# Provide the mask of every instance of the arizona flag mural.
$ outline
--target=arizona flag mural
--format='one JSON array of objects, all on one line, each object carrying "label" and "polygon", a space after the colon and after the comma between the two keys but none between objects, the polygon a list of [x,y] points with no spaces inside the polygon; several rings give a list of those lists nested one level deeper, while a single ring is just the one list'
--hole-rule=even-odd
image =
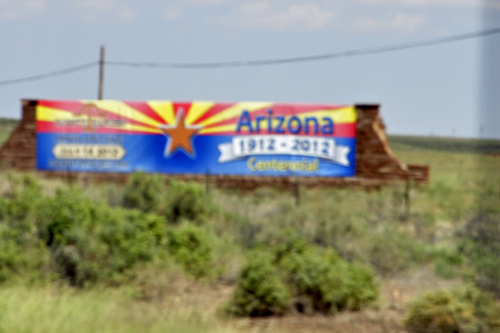
[{"label": "arizona flag mural", "polygon": [[355,175],[356,111],[355,106],[341,106],[318,104],[283,104],[264,102],[249,102],[229,103],[150,101],[146,102],[98,101],[50,101],[40,100],[37,104],[37,166],[39,170],[97,172],[127,172],[140,171],[153,173],[241,175],[342,177]]}]

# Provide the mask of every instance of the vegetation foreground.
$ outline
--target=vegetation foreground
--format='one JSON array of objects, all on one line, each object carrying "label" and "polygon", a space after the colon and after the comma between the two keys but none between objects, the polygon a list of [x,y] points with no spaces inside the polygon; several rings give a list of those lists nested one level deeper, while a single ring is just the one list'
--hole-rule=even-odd
[{"label": "vegetation foreground", "polygon": [[500,332],[500,251],[500,157],[467,151],[471,146],[463,151],[444,151],[425,144],[412,144],[412,139],[396,138],[397,155],[407,163],[430,164],[432,181],[428,186],[412,188],[409,214],[404,201],[404,185],[368,192],[358,189],[301,190],[301,204],[297,207],[292,194],[265,189],[249,194],[219,190],[198,184],[164,180],[158,175],[133,174],[126,185],[106,184],[69,184],[63,181],[40,179],[35,175],[0,172],[0,332],[161,331],[274,331],[467,332]]}]

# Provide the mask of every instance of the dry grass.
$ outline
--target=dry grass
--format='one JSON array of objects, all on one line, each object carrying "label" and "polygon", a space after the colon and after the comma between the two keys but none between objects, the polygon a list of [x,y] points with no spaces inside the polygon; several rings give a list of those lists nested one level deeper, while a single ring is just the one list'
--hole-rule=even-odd
[{"label": "dry grass", "polygon": [[[403,147],[395,152],[402,161],[412,164],[429,164],[431,172],[429,186],[411,189],[411,218],[403,222],[400,218],[405,206],[400,199],[404,186],[368,193],[357,190],[303,190],[302,205],[296,208],[292,194],[263,189],[252,195],[245,195],[213,189],[212,196],[224,213],[209,221],[222,240],[218,247],[218,256],[229,264],[221,282],[213,283],[195,281],[180,272],[170,271],[160,276],[157,270],[143,267],[134,283],[117,288],[101,288],[77,290],[56,285],[30,286],[15,284],[0,286],[0,332],[199,332],[327,332],[404,332],[401,321],[407,302],[426,291],[453,285],[460,282],[460,278],[444,279],[436,276],[432,263],[427,262],[406,268],[384,277],[380,276],[381,299],[376,307],[359,312],[339,314],[335,316],[315,316],[293,315],[263,319],[225,319],[218,316],[217,309],[230,298],[237,275],[248,246],[258,242],[272,241],[284,228],[293,227],[320,244],[335,243],[344,256],[370,261],[369,254],[371,236],[378,234],[383,243],[386,236],[395,233],[423,242],[433,249],[453,249],[457,232],[464,224],[481,191],[488,187],[500,193],[500,158],[469,153],[419,149],[407,149]],[[87,196],[116,205],[120,202],[121,188],[117,185],[90,185],[83,190]],[[62,181],[40,180],[45,193],[51,195],[57,187],[66,185]],[[5,174],[0,174],[0,195],[9,191]],[[381,259],[393,267],[398,253],[390,253]],[[327,238],[322,240],[321,235],[338,236],[335,242]],[[233,237],[236,244],[229,242]]]},{"label": "dry grass", "polygon": [[288,316],[256,319],[231,319],[219,317],[217,309],[231,297],[233,286],[209,285],[178,277],[166,277],[171,287],[160,297],[138,301],[136,291],[129,287],[117,288],[101,288],[79,290],[55,285],[30,287],[25,285],[4,286],[0,288],[0,332],[169,332],[365,332],[376,333],[405,332],[401,324],[401,320],[407,303],[416,296],[426,291],[455,285],[457,281],[437,278],[429,268],[424,267],[410,272],[402,276],[381,281],[381,298],[378,304],[371,308],[363,311],[342,313],[334,316],[314,315],[308,316],[293,314]]},{"label": "dry grass", "polygon": [[[207,308],[213,307],[214,298],[212,293],[206,291],[175,296],[166,299],[161,302],[146,302],[134,301],[129,297],[126,289],[106,289],[78,290],[58,286],[30,287],[20,285],[0,288],[0,332],[179,332],[234,332],[227,325],[217,322],[212,311],[206,312]],[[204,295],[201,299],[195,296]]]}]

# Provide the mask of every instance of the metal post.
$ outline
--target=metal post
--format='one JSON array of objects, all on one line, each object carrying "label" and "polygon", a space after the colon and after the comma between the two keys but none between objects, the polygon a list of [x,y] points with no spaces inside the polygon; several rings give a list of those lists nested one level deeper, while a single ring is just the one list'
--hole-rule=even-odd
[{"label": "metal post", "polygon": [[205,186],[206,194],[208,195],[210,191],[210,172],[208,168],[206,170],[206,177],[205,182],[206,182]]},{"label": "metal post", "polygon": [[71,166],[67,165],[66,180],[68,186],[72,185],[71,184],[70,171],[70,167]]},{"label": "metal post", "polygon": [[405,201],[405,219],[408,219],[410,214],[410,198],[411,184],[411,180],[409,177],[406,181],[405,193],[404,197]]},{"label": "metal post", "polygon": [[300,206],[300,186],[298,178],[295,183],[295,199],[296,206]]},{"label": "metal post", "polygon": [[99,79],[98,96],[98,100],[102,100],[103,96],[104,73],[105,54],[105,50],[104,46],[101,46],[100,51],[99,70]]}]

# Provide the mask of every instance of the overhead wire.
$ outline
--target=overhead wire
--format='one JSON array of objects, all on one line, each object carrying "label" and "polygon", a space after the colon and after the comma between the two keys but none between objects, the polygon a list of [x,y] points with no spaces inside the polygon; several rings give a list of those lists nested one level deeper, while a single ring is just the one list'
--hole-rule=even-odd
[{"label": "overhead wire", "polygon": [[492,29],[458,35],[451,36],[422,41],[404,43],[394,45],[368,48],[308,56],[261,60],[243,61],[213,62],[195,63],[165,63],[143,62],[123,62],[109,61],[105,63],[108,65],[116,66],[139,67],[170,68],[189,69],[203,69],[233,67],[241,67],[260,66],[281,64],[325,60],[337,58],[390,52],[435,45],[459,41],[474,38],[483,37],[500,33],[500,27]]},{"label": "overhead wire", "polygon": [[44,79],[57,76],[68,74],[76,72],[85,70],[99,65],[99,61],[95,61],[88,63],[68,68],[64,69],[58,70],[44,74],[33,76],[16,79],[8,80],[4,81],[0,81],[0,86],[27,82]]},{"label": "overhead wire", "polygon": [[[493,35],[500,33],[500,27],[490,29],[421,41],[411,42],[385,46],[374,47],[322,54],[308,56],[281,58],[259,60],[241,61],[211,62],[185,63],[136,62],[116,61],[105,61],[104,64],[112,66],[132,67],[141,68],[162,68],[185,69],[207,69],[237,67],[247,67],[273,65],[324,60],[349,57],[384,53],[424,47],[454,42]],[[3,81],[0,81],[0,86],[23,83],[72,73],[85,70],[99,65],[99,60],[88,63],[39,75]]]}]

